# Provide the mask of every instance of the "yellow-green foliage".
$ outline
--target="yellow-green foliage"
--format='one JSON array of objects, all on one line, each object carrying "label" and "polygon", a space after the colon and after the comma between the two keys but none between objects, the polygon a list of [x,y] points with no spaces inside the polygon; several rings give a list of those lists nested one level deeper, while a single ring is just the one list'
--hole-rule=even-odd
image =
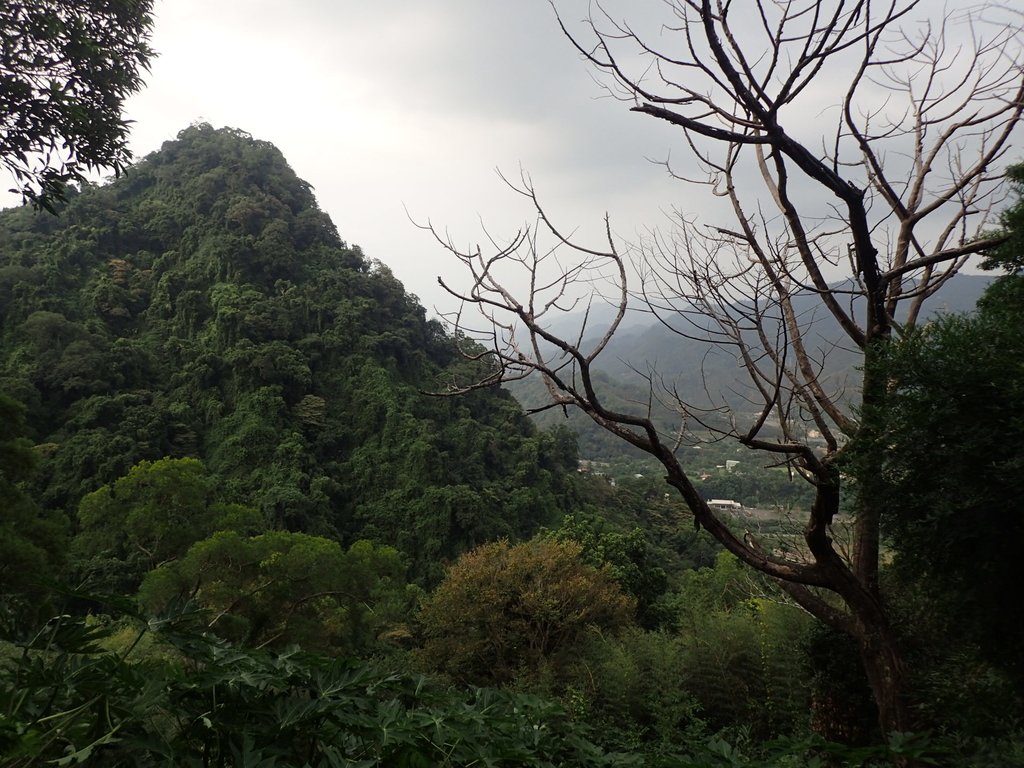
[{"label": "yellow-green foliage", "polygon": [[686,639],[668,632],[652,632],[631,627],[617,636],[593,635],[582,645],[566,679],[563,698],[576,717],[599,728],[606,743],[615,745],[617,749],[638,750],[643,746],[679,744],[689,734],[699,733],[702,726],[699,714],[699,705],[687,686],[688,668],[691,660]]},{"label": "yellow-green foliage", "polygon": [[568,662],[582,638],[591,629],[611,631],[630,625],[636,604],[616,584],[608,568],[597,569],[582,562],[580,546],[574,542],[536,539],[514,546],[505,541],[484,545],[464,555],[448,570],[445,578],[424,606],[420,616],[426,638],[422,656],[428,666],[466,682],[502,684],[536,675],[541,671],[557,671]]},{"label": "yellow-green foliage", "polygon": [[687,573],[672,603],[676,626],[673,631],[646,632],[633,628],[616,636],[593,634],[577,647],[571,666],[562,674],[558,693],[577,716],[598,726],[604,744],[619,749],[644,749],[667,754],[707,732],[738,731],[762,738],[804,733],[808,723],[810,676],[804,646],[810,619],[796,607],[753,594],[770,595],[730,554],[722,553],[713,567]]}]

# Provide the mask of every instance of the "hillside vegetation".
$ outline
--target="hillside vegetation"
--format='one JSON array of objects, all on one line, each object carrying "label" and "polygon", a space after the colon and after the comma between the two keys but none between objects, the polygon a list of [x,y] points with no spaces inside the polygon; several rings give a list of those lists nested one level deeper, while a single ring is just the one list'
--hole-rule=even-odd
[{"label": "hillside vegetation", "polygon": [[276,148],[238,131],[193,126],[106,187],[85,189],[70,200],[57,217],[37,215],[27,208],[3,212],[0,230],[0,389],[26,406],[27,434],[43,457],[29,493],[43,508],[73,516],[84,496],[122,477],[138,462],[191,456],[201,461],[221,498],[256,508],[272,528],[332,536],[347,542],[368,538],[397,547],[410,558],[417,577],[429,581],[440,576],[440,563],[477,544],[503,536],[522,537],[559,517],[563,470],[575,464],[572,451],[533,429],[510,396],[498,389],[455,400],[425,396],[422,391],[439,389],[447,368],[462,365],[446,335],[384,266],[346,244]]},{"label": "hillside vegetation", "polygon": [[[946,487],[930,491],[929,463],[914,451],[884,479],[903,521],[893,527],[892,605],[913,664],[922,732],[882,738],[865,680],[846,639],[819,627],[775,586],[714,545],[659,476],[620,452],[579,463],[573,421],[537,428],[510,393],[493,386],[456,397],[434,396],[450,379],[487,375],[492,358],[467,359],[384,265],[345,243],[277,149],[240,131],[195,124],[108,185],[71,190],[55,216],[20,207],[0,215],[0,765],[195,766],[750,766],[893,765],[917,758],[971,765],[1021,765],[1018,611],[993,621],[997,599],[1019,574],[1001,548],[1006,568],[981,568],[1006,517],[991,514],[1019,484],[989,482],[1017,464],[1019,420],[1012,412],[999,467],[961,466],[953,449],[941,452],[943,471],[963,488],[985,479],[970,508],[991,522],[992,536],[972,543],[968,569],[943,531],[967,531]],[[979,422],[978,458],[1000,409],[971,407],[975,376],[997,389],[1017,368],[999,366],[1000,356],[1019,359],[1019,284],[1005,277],[982,303],[983,320],[945,321],[894,348],[892,370],[929,371],[918,361],[936,356],[937,375],[911,379],[880,445],[926,446],[928,436],[906,429],[923,410],[942,423]],[[799,534],[785,514],[808,503],[807,485],[783,469],[758,466],[717,443],[685,448],[684,459],[704,472],[701,492],[774,511],[768,518],[746,510],[730,522],[738,532],[761,525],[762,540],[789,558],[801,557]],[[957,349],[980,346],[991,337],[992,352],[960,383]],[[643,398],[643,382],[612,366],[602,376],[621,385],[623,406]],[[949,574],[972,572],[973,590],[927,573],[934,548],[942,549]],[[899,546],[903,528],[928,528],[934,513],[944,522],[916,547]],[[955,617],[970,607],[978,627],[966,632]],[[686,376],[698,375],[684,355],[675,363]],[[931,393],[938,378],[957,394]],[[912,476],[917,500],[900,496]]]}]

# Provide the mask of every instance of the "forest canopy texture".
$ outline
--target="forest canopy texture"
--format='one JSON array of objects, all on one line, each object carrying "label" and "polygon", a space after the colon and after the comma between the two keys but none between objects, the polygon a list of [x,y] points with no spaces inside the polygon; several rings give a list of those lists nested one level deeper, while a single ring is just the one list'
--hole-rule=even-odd
[{"label": "forest canopy texture", "polygon": [[[276,148],[239,131],[196,124],[110,184],[74,192],[55,218],[19,208],[0,215],[0,382],[12,449],[7,455],[22,479],[30,474],[19,447],[24,439],[38,446],[39,463],[19,504],[40,507],[57,528],[71,521],[87,534],[97,525],[144,527],[145,498],[128,508],[115,483],[139,463],[189,457],[201,464],[188,482],[164,481],[196,496],[207,509],[235,503],[256,509],[267,527],[327,536],[349,543],[365,538],[396,547],[409,559],[414,577],[426,582],[439,579],[443,560],[501,536],[522,537],[559,516],[560,477],[576,462],[571,444],[536,432],[510,396],[497,389],[470,398],[440,399],[424,396],[453,365],[464,365],[438,322],[427,320],[415,297],[408,295],[386,267],[346,244]],[[116,574],[84,544],[79,546],[80,577],[97,579],[113,589],[135,584],[146,569]],[[42,552],[53,536],[19,524],[11,533]],[[153,497],[151,508],[167,515],[166,499]],[[150,568],[161,556],[135,540],[148,554]],[[130,541],[125,529],[103,541]]]}]

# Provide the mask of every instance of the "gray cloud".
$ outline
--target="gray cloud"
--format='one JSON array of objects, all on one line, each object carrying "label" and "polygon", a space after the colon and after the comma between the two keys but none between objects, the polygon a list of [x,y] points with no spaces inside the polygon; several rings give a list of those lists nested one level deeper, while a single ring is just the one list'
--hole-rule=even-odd
[{"label": "gray cloud", "polygon": [[[481,218],[498,234],[512,230],[531,213],[495,176],[495,167],[514,177],[522,166],[532,177],[547,206],[567,230],[580,227],[588,237],[598,237],[606,210],[617,232],[628,238],[651,226],[664,226],[670,209],[711,216],[715,201],[703,191],[675,182],[647,159],[664,160],[671,154],[679,172],[700,175],[672,127],[628,111],[628,105],[610,99],[558,27],[551,5],[543,0],[512,2],[469,0],[294,0],[158,0],[154,45],[160,52],[145,90],[130,103],[136,153],[147,154],[196,119],[238,127],[278,145],[300,175],[315,187],[322,206],[335,220],[344,236],[391,266],[400,279],[429,305],[444,300],[435,285],[436,274],[451,270],[451,261],[405,217],[405,206],[417,217],[448,226],[460,242],[478,238]],[[668,4],[611,0],[611,17],[627,19],[651,39],[671,43],[663,27]],[[577,31],[591,4],[584,0],[556,0],[569,28]],[[820,111],[834,96],[826,86],[819,107],[794,119],[810,132],[830,116]],[[925,10],[942,3],[927,0]]]}]

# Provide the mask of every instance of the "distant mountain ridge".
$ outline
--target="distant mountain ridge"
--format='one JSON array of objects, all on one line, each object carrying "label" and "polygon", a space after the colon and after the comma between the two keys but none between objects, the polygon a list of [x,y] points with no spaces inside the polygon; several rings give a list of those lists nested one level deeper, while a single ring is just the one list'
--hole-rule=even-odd
[{"label": "distant mountain ridge", "polygon": [[[705,388],[742,408],[743,392],[748,386],[745,375],[730,352],[674,333],[664,323],[651,320],[649,313],[633,310],[627,313],[629,322],[620,327],[598,359],[597,368],[602,389],[610,404],[618,408],[645,408],[651,390],[645,375],[676,387],[681,392],[700,400]],[[857,386],[860,354],[845,344],[838,325],[823,307],[815,307],[816,298],[808,297],[797,305],[797,312],[816,317],[810,339],[816,340],[819,351],[829,349],[828,382],[835,387]],[[538,425],[545,427],[566,422],[577,435],[581,457],[591,459],[605,459],[636,454],[635,450],[606,434],[581,413],[570,413],[567,423],[560,411],[541,411],[533,417]],[[944,285],[925,305],[926,318],[940,314],[970,312],[994,277],[986,275],[962,274]],[[592,308],[589,314],[575,312],[561,316],[549,325],[553,332],[575,338],[586,321],[583,349],[599,340],[614,318],[615,312],[611,306],[602,304]],[[528,410],[543,406],[547,401],[547,393],[540,381],[533,378],[511,384],[510,389]],[[672,415],[662,409],[659,419],[667,429],[674,429]]]}]

